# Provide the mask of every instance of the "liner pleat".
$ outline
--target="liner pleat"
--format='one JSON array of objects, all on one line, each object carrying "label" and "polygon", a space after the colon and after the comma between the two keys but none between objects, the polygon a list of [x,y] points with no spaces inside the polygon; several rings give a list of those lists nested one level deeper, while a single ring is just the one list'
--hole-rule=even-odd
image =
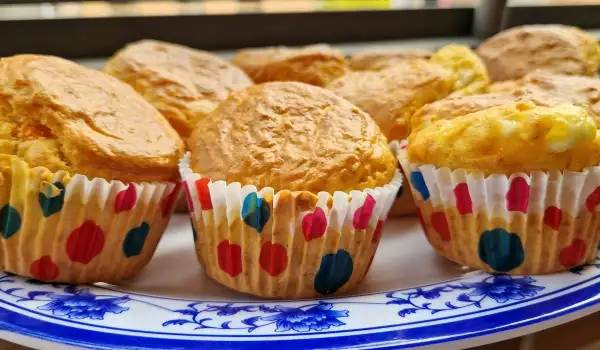
[{"label": "liner pleat", "polygon": [[[197,233],[196,253],[207,274],[216,281],[235,290],[255,295],[272,298],[307,298],[342,293],[352,289],[363,280],[380,240],[373,239],[376,229],[381,230],[396,194],[402,183],[402,176],[398,171],[390,184],[372,189],[353,191],[349,194],[338,192],[331,194],[324,192],[316,194],[304,191],[294,192],[283,190],[276,193],[271,187],[259,190],[254,186],[242,186],[238,183],[212,182],[193,172],[189,165],[189,153],[180,161],[180,172],[187,189],[192,220]],[[244,201],[251,201],[258,208],[244,220]],[[369,207],[375,201],[371,212],[358,208]],[[321,220],[323,213],[326,220],[326,228]],[[356,216],[361,216],[360,222],[354,223]],[[207,203],[207,192],[210,196]]]},{"label": "liner pleat", "polygon": [[[487,271],[514,274],[543,274],[564,270],[596,259],[600,237],[600,174],[600,167],[588,168],[581,172],[564,171],[534,172],[530,174],[518,173],[509,175],[497,174],[486,176],[479,172],[468,172],[463,169],[438,168],[432,165],[410,163],[406,156],[406,149],[398,151],[398,158],[407,177],[420,173],[425,182],[426,192],[412,181],[408,181],[421,216],[426,236],[432,247],[441,255],[459,264]],[[471,213],[460,208],[456,187],[461,187],[463,197],[466,187],[472,206]],[[447,223],[450,235],[443,233],[444,219]]]},{"label": "liner pleat", "polygon": [[[169,221],[172,211],[169,207],[163,216],[163,208],[174,190],[179,192],[179,186],[171,182],[125,184],[118,181],[108,181],[97,178],[90,180],[80,174],[72,176],[62,171],[53,173],[44,168],[31,168],[23,161],[13,159],[11,174],[5,174],[4,182],[0,189],[0,227],[2,234],[0,241],[0,269],[21,275],[39,279],[70,283],[111,282],[131,277],[139,272],[150,260]],[[126,199],[117,195],[125,190],[134,185],[135,195]],[[118,209],[124,205],[129,207]]]}]

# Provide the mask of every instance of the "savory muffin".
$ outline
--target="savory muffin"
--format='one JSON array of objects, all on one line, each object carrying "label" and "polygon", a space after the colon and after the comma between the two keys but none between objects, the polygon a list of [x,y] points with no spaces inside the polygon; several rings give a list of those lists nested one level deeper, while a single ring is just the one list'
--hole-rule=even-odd
[{"label": "savory muffin", "polygon": [[228,96],[231,91],[245,88],[253,84],[244,72],[231,64],[208,52],[193,49],[179,45],[152,40],[142,40],[128,45],[119,51],[109,60],[104,68],[105,72],[116,77],[130,85],[161,112],[184,139],[189,137],[194,123],[215,109],[218,104]]},{"label": "savory muffin", "polygon": [[356,71],[369,70],[375,70],[375,71],[390,67],[408,60],[420,59],[427,60],[433,55],[432,51],[416,49],[397,49],[399,50],[376,51],[365,51],[354,54],[349,61],[349,68]]},{"label": "savory muffin", "polygon": [[110,76],[57,57],[30,55],[19,55],[0,59],[0,211],[1,230],[4,238],[0,250],[0,269],[42,280],[75,283],[114,281],[129,277],[140,271],[150,259],[167,224],[180,191],[178,186],[168,181],[177,179],[177,163],[183,152],[183,142],[165,118],[129,86]]},{"label": "savory muffin", "polygon": [[320,86],[325,86],[333,80],[347,73],[347,62],[342,52],[325,44],[319,44],[298,48],[289,48],[284,46],[246,49],[240,50],[233,58],[231,62],[244,70],[256,83],[275,81],[295,81]]},{"label": "savory muffin", "polygon": [[420,107],[443,98],[454,92],[460,94],[483,93],[487,87],[487,77],[483,66],[469,48],[451,45],[435,53],[429,61],[421,60],[408,60],[388,68],[377,71],[362,71],[352,72],[332,82],[328,87],[333,92],[355,104],[368,113],[378,124],[389,140],[396,140],[406,138],[410,132],[410,126],[409,119]]},{"label": "savory muffin", "polygon": [[549,107],[524,99],[450,119],[439,120],[414,131],[409,138],[406,151],[400,151],[399,159],[410,181],[428,241],[438,253],[462,265],[497,273],[524,274],[542,274],[568,269],[595,259],[600,232],[597,228],[600,217],[597,185],[600,181],[600,139],[596,123],[584,108],[568,104],[561,104]]},{"label": "savory muffin", "polygon": [[478,47],[477,52],[485,63],[493,81],[501,81],[518,79],[535,70],[541,69],[553,73],[594,76],[598,70],[600,63],[600,46],[594,36],[575,27],[554,24],[550,25],[528,25],[512,28],[501,32],[485,41]]},{"label": "savory muffin", "polygon": [[209,275],[220,283],[239,291],[267,297],[288,298],[307,298],[350,290],[364,278],[379,242],[387,213],[400,186],[400,175],[396,168],[396,160],[385,138],[373,120],[356,106],[324,89],[296,82],[272,82],[254,86],[232,94],[210,115],[198,123],[190,139],[191,156],[181,163],[181,173],[189,193],[192,220],[196,229],[196,249],[199,260]]}]

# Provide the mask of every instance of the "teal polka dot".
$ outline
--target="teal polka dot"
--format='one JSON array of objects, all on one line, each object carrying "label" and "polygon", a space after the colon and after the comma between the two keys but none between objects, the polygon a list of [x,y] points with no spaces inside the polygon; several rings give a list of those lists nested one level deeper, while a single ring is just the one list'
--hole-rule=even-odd
[{"label": "teal polka dot", "polygon": [[21,226],[21,216],[17,210],[8,204],[0,210],[0,231],[2,234],[3,238],[7,239],[11,237],[18,232]]},{"label": "teal polka dot", "polygon": [[65,192],[65,188],[63,184],[59,182],[54,182],[56,183],[51,184],[60,190],[60,195],[53,197],[47,197],[47,194],[40,192],[38,195],[38,200],[43,213],[44,217],[48,217],[58,212],[62,209],[64,202]]},{"label": "teal polka dot", "polygon": [[396,198],[400,198],[403,194],[404,188],[404,186],[400,186],[396,195]]},{"label": "teal polka dot", "polygon": [[241,213],[244,222],[249,226],[253,227],[260,234],[267,223],[270,217],[270,208],[268,203],[263,199],[258,197],[257,192],[252,192],[245,197],[242,208]]},{"label": "teal polka dot", "polygon": [[132,229],[128,232],[123,243],[122,249],[126,257],[131,257],[139,255],[143,249],[147,236],[150,230],[149,224],[143,221],[140,226]]},{"label": "teal polka dot", "polygon": [[314,285],[315,290],[324,295],[335,293],[338,290],[351,278],[353,271],[353,262],[350,253],[342,249],[339,249],[336,254],[329,254],[322,257],[321,265],[315,278]]},{"label": "teal polka dot", "polygon": [[490,231],[486,231],[480,236],[479,245],[479,253],[480,259],[490,266],[493,270],[500,272],[507,272],[520,266],[524,262],[525,254],[521,240],[517,234],[508,232],[501,228],[497,228]]}]

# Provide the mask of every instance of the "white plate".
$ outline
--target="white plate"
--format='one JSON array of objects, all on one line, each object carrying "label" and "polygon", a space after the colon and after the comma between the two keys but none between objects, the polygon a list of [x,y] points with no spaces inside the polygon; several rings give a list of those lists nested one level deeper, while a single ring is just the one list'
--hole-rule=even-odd
[{"label": "white plate", "polygon": [[6,340],[37,348],[48,347],[49,342],[60,343],[67,348],[72,346],[114,349],[178,348],[261,348],[273,346],[280,348],[407,348],[419,346],[462,348],[496,341],[525,334],[578,318],[600,309],[600,265],[589,265],[562,273],[536,277],[492,275],[466,269],[437,256],[427,244],[417,219],[390,220],[386,226],[384,237],[368,277],[354,294],[342,297],[300,301],[273,301],[261,300],[229,290],[210,280],[196,263],[189,217],[176,214],[153,260],[137,279],[115,286],[102,284],[91,286],[54,285],[0,273],[0,320],[1,336]]}]

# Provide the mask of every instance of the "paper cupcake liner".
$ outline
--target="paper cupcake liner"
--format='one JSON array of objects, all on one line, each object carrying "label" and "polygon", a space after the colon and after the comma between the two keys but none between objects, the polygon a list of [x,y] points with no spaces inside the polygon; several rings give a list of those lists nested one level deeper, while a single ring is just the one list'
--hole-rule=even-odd
[{"label": "paper cupcake liner", "polygon": [[0,269],[17,274],[43,280],[70,283],[110,282],[130,277],[139,272],[148,262],[152,256],[172,214],[181,185],[169,182],[153,183],[125,183],[96,178],[90,181],[83,175],[71,176],[64,171],[53,173],[44,168],[31,168],[22,160],[13,160],[11,174],[4,174],[3,183],[0,187]]},{"label": "paper cupcake liner", "polygon": [[408,163],[405,149],[401,149],[398,155],[417,205],[423,228],[429,242],[438,253],[455,262],[466,266],[491,272],[515,274],[544,274],[568,269],[596,259],[600,236],[600,215],[598,205],[600,201],[600,167],[588,168],[581,172],[559,171],[505,174],[494,174],[486,177],[482,172],[468,172],[462,169],[453,170],[427,165]]},{"label": "paper cupcake liner", "polygon": [[314,194],[306,191],[293,192],[285,189],[275,193],[272,188],[263,188],[259,192],[255,186],[243,186],[239,183],[213,182],[192,171],[189,167],[189,154],[180,161],[180,170],[188,198],[192,221],[195,228],[194,235],[197,257],[209,276],[221,284],[242,292],[269,298],[307,298],[346,292],[361,282],[367,273],[380,240],[382,229],[391,205],[402,182],[402,175],[397,171],[392,181],[385,186],[359,191]]},{"label": "paper cupcake liner", "polygon": [[[415,204],[411,190],[406,187],[407,186],[402,186],[398,192],[392,206],[388,216],[389,218],[397,217],[410,216],[417,215],[417,208]],[[402,174],[404,179],[406,178],[405,174]]]}]

